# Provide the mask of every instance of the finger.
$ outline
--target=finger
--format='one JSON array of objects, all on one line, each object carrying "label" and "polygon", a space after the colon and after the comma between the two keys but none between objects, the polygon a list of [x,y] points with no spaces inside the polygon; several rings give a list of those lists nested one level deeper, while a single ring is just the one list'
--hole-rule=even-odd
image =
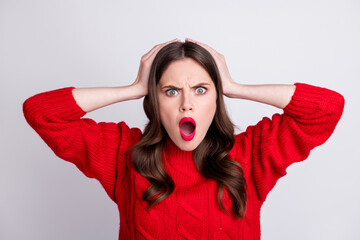
[{"label": "finger", "polygon": [[155,50],[163,47],[164,46],[165,46],[173,42],[178,41],[180,40],[176,38],[176,39],[171,40],[163,43],[157,44],[153,49]]},{"label": "finger", "polygon": [[189,38],[186,38],[186,41],[192,42],[199,45],[203,47],[207,50],[213,55],[217,57],[221,56],[220,55],[220,53],[219,53],[215,50],[206,44],[204,43],[199,42]]},{"label": "finger", "polygon": [[188,38],[186,38],[185,41],[187,42],[191,42],[196,44],[201,45],[201,43],[195,40]]},{"label": "finger", "polygon": [[170,40],[170,41],[155,45],[148,53],[143,56],[147,59],[154,55],[154,54],[156,55],[159,50],[163,47],[173,42],[180,41],[180,40],[176,38],[172,40]]},{"label": "finger", "polygon": [[158,44],[154,46],[149,52],[144,55],[144,57],[146,57],[153,54],[154,50],[155,52],[157,48],[158,49],[162,44]]},{"label": "finger", "polygon": [[211,48],[211,47],[204,43],[202,43],[198,41],[192,40],[194,39],[186,38],[186,41],[192,42],[201,46],[207,49],[207,50],[211,50],[215,51],[215,50]]}]

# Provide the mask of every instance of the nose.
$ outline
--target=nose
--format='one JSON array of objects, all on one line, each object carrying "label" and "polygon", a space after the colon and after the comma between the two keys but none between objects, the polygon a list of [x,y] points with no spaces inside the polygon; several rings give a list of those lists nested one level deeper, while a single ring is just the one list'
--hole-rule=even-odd
[{"label": "nose", "polygon": [[180,112],[193,111],[193,104],[189,93],[184,93],[182,97],[182,98],[180,106]]}]

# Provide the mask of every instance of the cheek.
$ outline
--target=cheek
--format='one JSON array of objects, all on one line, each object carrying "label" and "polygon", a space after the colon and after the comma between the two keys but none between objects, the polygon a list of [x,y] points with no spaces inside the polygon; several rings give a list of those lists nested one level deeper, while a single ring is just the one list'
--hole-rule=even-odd
[{"label": "cheek", "polygon": [[173,111],[174,107],[170,104],[159,104],[159,109],[161,122],[162,124],[168,132],[170,125],[172,124],[169,124],[173,122],[176,120],[176,116],[173,114],[174,110]]},{"label": "cheek", "polygon": [[209,113],[215,113],[217,104],[216,103],[216,94],[212,94],[210,97],[209,95],[207,101],[204,101],[203,107],[202,108]]},{"label": "cheek", "polygon": [[217,103],[216,105],[216,100],[214,100],[208,104],[207,107],[207,111],[208,111],[214,114],[216,111]]},{"label": "cheek", "polygon": [[207,129],[210,125],[212,121],[216,111],[216,99],[215,99],[212,98],[207,101],[203,101],[199,106],[198,113],[199,111],[200,122],[204,123],[204,127]]}]

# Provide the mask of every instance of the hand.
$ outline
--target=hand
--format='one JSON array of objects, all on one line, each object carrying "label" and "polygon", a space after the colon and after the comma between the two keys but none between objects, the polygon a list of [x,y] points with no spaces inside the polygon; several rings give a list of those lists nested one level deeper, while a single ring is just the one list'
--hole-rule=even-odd
[{"label": "hand", "polygon": [[221,54],[216,51],[212,48],[205,44],[188,38],[184,39],[188,42],[192,42],[201,46],[207,50],[213,57],[217,65],[220,75],[222,83],[223,90],[223,94],[228,97],[231,97],[231,90],[232,90],[235,83],[232,79],[229,72],[228,68],[226,64],[225,57]]},{"label": "hand", "polygon": [[135,81],[132,85],[137,87],[139,92],[141,96],[146,96],[148,93],[148,83],[150,75],[150,71],[153,61],[159,50],[168,44],[173,43],[171,42],[181,41],[178,39],[173,39],[173,40],[154,46],[149,52],[142,56],[138,73],[137,77]]}]

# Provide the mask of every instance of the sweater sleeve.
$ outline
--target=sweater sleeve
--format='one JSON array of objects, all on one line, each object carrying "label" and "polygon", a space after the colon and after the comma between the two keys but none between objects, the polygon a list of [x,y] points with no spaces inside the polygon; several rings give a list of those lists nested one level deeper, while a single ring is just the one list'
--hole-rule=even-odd
[{"label": "sweater sleeve", "polygon": [[328,89],[301,83],[295,83],[296,89],[291,100],[283,110],[283,114],[275,113],[271,119],[265,117],[256,125],[247,127],[245,134],[249,148],[251,148],[251,170],[259,199],[263,202],[280,177],[286,175],[286,168],[293,163],[305,160],[308,156],[313,148],[322,144],[331,136],[342,114],[345,101],[342,95],[334,91]]},{"label": "sweater sleeve", "polygon": [[137,141],[141,136],[141,131],[136,128],[130,129],[124,122],[116,123],[96,122],[92,119],[80,118],[86,114],[75,101],[72,92],[73,87],[67,87],[37,94],[27,99],[23,104],[23,110],[25,118],[29,124],[40,136],[53,151],[57,156],[76,165],[88,178],[96,178],[101,184],[111,199],[115,202],[115,187],[116,179],[123,175],[126,168],[125,151]]}]

